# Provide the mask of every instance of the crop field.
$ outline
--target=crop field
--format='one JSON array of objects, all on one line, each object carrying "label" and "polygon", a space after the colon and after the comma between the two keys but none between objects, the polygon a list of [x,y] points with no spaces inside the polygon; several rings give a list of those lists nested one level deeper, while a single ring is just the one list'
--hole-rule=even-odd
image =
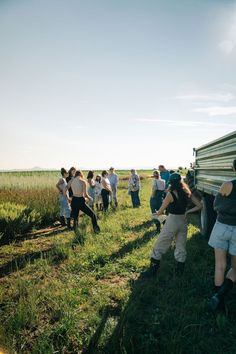
[{"label": "crop field", "polygon": [[97,218],[102,232],[98,235],[93,234],[90,220],[85,216],[80,217],[79,233],[75,234],[64,227],[52,226],[58,218],[59,206],[55,185],[59,177],[59,172],[48,172],[0,173],[0,230],[1,236],[0,259],[0,352],[11,354],[35,353],[50,354],[85,353],[104,354],[177,354],[236,353],[236,313],[235,288],[228,297],[225,311],[214,314],[208,311],[207,302],[213,291],[214,259],[212,250],[207,244],[207,240],[200,235],[198,225],[199,214],[194,214],[188,217],[189,226],[188,233],[186,270],[181,278],[174,274],[173,246],[163,258],[158,276],[154,279],[141,279],[140,272],[148,266],[151,249],[158,234],[150,217],[149,200],[151,189],[150,171],[138,171],[142,175],[141,208],[132,209],[130,197],[127,192],[127,171],[118,171],[121,178],[118,190],[119,207],[115,210],[111,210],[105,215],[100,211]]}]

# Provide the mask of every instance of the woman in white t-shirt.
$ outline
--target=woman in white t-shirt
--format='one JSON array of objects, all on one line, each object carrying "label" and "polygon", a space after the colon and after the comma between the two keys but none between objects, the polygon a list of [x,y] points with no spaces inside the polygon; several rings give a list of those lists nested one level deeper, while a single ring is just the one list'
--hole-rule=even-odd
[{"label": "woman in white t-shirt", "polygon": [[[165,185],[165,180],[160,178],[160,175],[158,171],[156,170],[154,170],[152,178],[153,176],[152,190],[150,200],[150,205],[151,211],[153,214],[160,209],[159,208],[161,207],[164,195]],[[155,219],[154,218],[154,222],[157,228],[157,231],[160,232],[160,224],[159,220]]]},{"label": "woman in white t-shirt", "polygon": [[103,206],[105,213],[108,209],[109,203],[109,198],[112,194],[112,191],[109,179],[108,178],[108,172],[104,170],[103,172],[102,170],[102,179],[101,181],[102,185],[102,189],[101,193],[103,202]]}]

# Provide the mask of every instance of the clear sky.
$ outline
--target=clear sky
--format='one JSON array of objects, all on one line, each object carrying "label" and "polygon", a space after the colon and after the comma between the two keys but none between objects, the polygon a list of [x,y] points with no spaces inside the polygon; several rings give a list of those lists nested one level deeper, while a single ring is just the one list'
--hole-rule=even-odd
[{"label": "clear sky", "polygon": [[0,7],[0,146],[1,150],[0,169],[27,168],[38,166],[43,168],[76,167],[93,169],[108,168],[112,165],[118,168],[152,168],[164,163],[168,167],[188,166],[193,160],[192,149],[228,133],[236,129],[236,0],[108,0],[0,0]]}]

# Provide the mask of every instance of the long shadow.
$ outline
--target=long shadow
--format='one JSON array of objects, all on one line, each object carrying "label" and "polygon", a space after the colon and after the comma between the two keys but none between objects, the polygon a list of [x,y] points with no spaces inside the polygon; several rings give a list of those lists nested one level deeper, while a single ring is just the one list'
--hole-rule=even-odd
[{"label": "long shadow", "polygon": [[45,231],[39,232],[26,235],[23,235],[22,238],[23,240],[34,239],[42,238],[56,235],[69,231],[67,228],[68,227],[62,227],[58,228],[53,228],[52,230],[45,232]]},{"label": "long shadow", "polygon": [[62,254],[61,254],[60,250],[58,251],[56,246],[52,246],[42,251],[32,252],[14,257],[15,258],[1,266],[0,267],[0,278],[2,278],[21,269],[23,269],[27,264],[32,262],[40,258],[44,258],[45,259],[50,257],[52,264],[58,264],[62,262],[65,258],[66,257]]},{"label": "long shadow", "polygon": [[113,253],[107,258],[106,259],[99,257],[93,261],[95,262],[93,263],[103,266],[108,263],[112,262],[117,259],[123,258],[125,255],[140,247],[146,243],[151,239],[157,235],[157,232],[152,230],[153,231],[148,231],[144,233],[142,237],[137,238],[134,240],[129,242],[123,246],[117,251]]},{"label": "long shadow", "polygon": [[[4,238],[0,240],[0,247],[3,246],[10,244],[13,242],[22,242],[26,240],[31,240],[41,238],[48,237],[60,234],[61,233],[63,233],[69,230],[65,227],[56,227],[58,228],[44,229],[40,230],[34,233],[30,233],[26,234],[18,235],[16,239],[10,240]],[[47,230],[49,231],[44,231]]]},{"label": "long shadow", "polygon": [[97,347],[101,336],[104,330],[108,320],[110,318],[118,317],[121,312],[121,308],[118,306],[107,306],[101,310],[102,314],[101,320],[95,332],[89,342],[88,347],[83,349],[82,354],[97,354]]},{"label": "long shadow", "polygon": [[145,228],[147,228],[151,226],[151,225],[155,225],[153,221],[154,220],[150,220],[143,222],[143,223],[130,228],[131,232],[132,231],[138,232]]},{"label": "long shadow", "polygon": [[[236,321],[235,290],[231,293],[229,300],[230,314],[225,317],[221,314],[213,315],[208,311],[207,302],[212,293],[214,266],[214,260],[213,253],[207,245],[207,240],[196,233],[187,242],[187,250],[189,254],[186,264],[185,272],[181,277],[177,277],[173,271],[174,267],[173,249],[169,250],[161,262],[161,268],[156,278],[146,279],[139,277],[133,282],[129,299],[119,317],[108,312],[102,319],[85,353],[98,354],[171,354],[212,353],[221,354],[223,346],[227,353],[234,352],[236,329]],[[111,316],[114,320],[115,325],[106,336],[106,342],[99,343],[107,322]]]}]

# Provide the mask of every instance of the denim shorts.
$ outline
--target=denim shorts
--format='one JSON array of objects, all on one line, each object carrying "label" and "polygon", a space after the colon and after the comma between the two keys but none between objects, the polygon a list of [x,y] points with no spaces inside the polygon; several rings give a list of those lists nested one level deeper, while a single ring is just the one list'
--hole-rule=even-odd
[{"label": "denim shorts", "polygon": [[236,226],[233,226],[221,223],[217,220],[216,222],[211,233],[210,238],[208,244],[215,249],[219,249],[223,250],[228,251],[230,255],[236,256]]}]

